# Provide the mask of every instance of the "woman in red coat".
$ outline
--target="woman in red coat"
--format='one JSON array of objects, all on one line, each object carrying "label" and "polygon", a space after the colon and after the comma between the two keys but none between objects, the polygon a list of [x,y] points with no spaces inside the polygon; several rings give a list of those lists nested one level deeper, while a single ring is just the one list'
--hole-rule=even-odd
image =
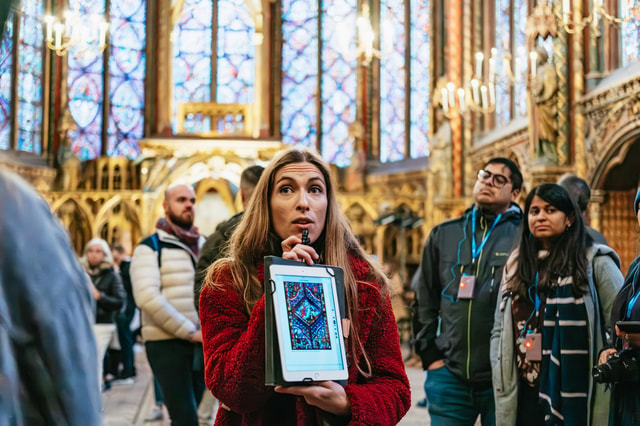
[{"label": "woman in red coat", "polygon": [[[265,171],[256,188],[252,199],[229,244],[229,257],[218,261],[211,267],[200,301],[200,310],[205,357],[205,377],[207,386],[221,402],[215,425],[321,425],[325,424],[390,425],[397,424],[410,407],[410,390],[401,355],[397,328],[389,299],[387,280],[379,265],[363,252],[339,208],[327,164],[315,152],[290,149],[275,158]],[[268,254],[312,264],[317,263],[339,266],[344,269],[347,312],[350,326],[347,348],[349,371],[348,385],[344,386],[331,381],[315,383],[309,386],[273,387],[265,385],[264,307],[263,284],[264,274],[263,259]],[[308,241],[303,244],[302,233],[308,231]]]}]

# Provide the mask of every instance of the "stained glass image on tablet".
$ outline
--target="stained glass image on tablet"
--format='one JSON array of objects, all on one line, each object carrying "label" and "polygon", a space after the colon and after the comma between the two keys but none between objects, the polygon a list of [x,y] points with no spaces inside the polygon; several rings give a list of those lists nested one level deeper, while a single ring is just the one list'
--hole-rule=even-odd
[{"label": "stained glass image on tablet", "polygon": [[293,350],[331,350],[331,344],[328,329],[327,316],[322,283],[308,283],[285,281],[284,284],[286,291],[286,298],[289,326],[292,338],[291,342]]}]

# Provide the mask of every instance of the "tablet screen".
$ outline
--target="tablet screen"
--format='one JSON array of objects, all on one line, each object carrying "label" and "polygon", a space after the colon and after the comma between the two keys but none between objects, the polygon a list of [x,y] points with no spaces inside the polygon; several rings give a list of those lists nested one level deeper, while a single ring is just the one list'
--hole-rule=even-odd
[{"label": "tablet screen", "polygon": [[274,307],[282,365],[283,375],[286,381],[319,380],[339,380],[347,377],[339,309],[334,278],[323,268],[312,268],[300,266],[271,265],[271,276],[274,283]]}]

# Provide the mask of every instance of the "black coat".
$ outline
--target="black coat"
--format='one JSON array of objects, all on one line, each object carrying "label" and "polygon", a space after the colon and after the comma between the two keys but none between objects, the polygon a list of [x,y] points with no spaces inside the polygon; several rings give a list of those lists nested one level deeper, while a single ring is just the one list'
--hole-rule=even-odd
[{"label": "black coat", "polygon": [[114,323],[115,317],[121,310],[125,303],[127,295],[119,275],[112,266],[101,267],[98,273],[94,275],[90,275],[93,284],[100,293],[100,297],[97,301],[96,318],[96,323],[100,324],[109,323]]}]

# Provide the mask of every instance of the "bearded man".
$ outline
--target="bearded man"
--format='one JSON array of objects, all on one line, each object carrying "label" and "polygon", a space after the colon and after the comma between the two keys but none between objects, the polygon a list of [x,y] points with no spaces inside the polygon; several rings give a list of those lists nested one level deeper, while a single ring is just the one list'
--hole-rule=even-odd
[{"label": "bearded man", "polygon": [[202,362],[202,340],[198,316],[193,303],[194,278],[195,266],[201,248],[205,240],[193,226],[195,195],[191,187],[184,185],[174,185],[166,190],[163,204],[165,216],[157,221],[155,233],[141,241],[135,249],[131,260],[130,273],[134,297],[142,315],[142,336],[145,342],[148,361],[161,390],[173,425],[198,426],[197,408],[204,391],[204,368],[197,368],[197,364]]}]

